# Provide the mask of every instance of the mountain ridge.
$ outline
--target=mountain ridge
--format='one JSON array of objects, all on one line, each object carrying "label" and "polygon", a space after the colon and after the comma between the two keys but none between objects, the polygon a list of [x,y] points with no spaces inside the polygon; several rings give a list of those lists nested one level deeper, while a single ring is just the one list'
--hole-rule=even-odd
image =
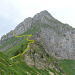
[{"label": "mountain ridge", "polygon": [[[38,12],[32,19],[31,17],[27,18],[22,22],[15,27],[14,31],[15,35],[20,35],[29,30],[33,30],[35,27],[35,31],[37,29],[39,30],[31,35],[34,35],[30,38],[33,39],[33,38],[38,41],[42,44],[46,51],[46,52],[59,59],[75,59],[75,53],[74,55],[75,51],[75,29],[68,25],[69,24],[64,24],[52,17],[50,13],[48,13],[45,9],[43,12],[42,10],[39,14]],[[0,46],[3,46],[1,45],[7,42],[6,39],[9,39],[15,36],[13,36],[13,31],[11,31],[5,35],[4,34],[1,38]],[[8,47],[6,48],[5,49],[5,50],[9,48]],[[2,49],[0,49],[2,52],[2,50],[5,51]]]}]

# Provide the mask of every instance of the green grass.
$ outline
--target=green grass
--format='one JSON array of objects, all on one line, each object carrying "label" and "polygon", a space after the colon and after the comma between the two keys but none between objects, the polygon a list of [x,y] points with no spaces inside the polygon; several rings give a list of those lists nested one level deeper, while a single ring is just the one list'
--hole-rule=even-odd
[{"label": "green grass", "polygon": [[[31,67],[27,65],[24,61],[21,61],[20,57],[15,58],[18,60],[14,61],[15,60],[11,60],[5,55],[1,52],[0,53],[0,74],[3,75],[31,75],[29,74],[34,75],[38,75],[36,74],[43,75],[50,75],[48,71],[45,69],[44,70],[36,68],[37,67]],[[17,61],[18,61],[18,63],[16,62]]]},{"label": "green grass", "polygon": [[75,75],[75,60],[71,60],[65,59],[66,60],[61,60],[59,64],[60,64],[60,67],[61,65],[63,70],[66,74],[67,72],[67,75]]},{"label": "green grass", "polygon": [[27,72],[31,74],[32,75],[36,75],[37,74],[35,70],[27,65],[26,66],[25,62],[19,61],[19,63],[16,63],[12,61],[6,56],[1,52],[0,53],[0,73],[3,75],[28,75]]}]

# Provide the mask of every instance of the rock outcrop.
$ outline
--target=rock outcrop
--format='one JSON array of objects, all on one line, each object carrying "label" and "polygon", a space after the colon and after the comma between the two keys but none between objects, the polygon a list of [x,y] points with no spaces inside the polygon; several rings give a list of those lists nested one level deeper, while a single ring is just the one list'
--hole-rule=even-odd
[{"label": "rock outcrop", "polygon": [[75,59],[75,34],[71,32],[69,33],[70,32],[65,32],[65,34],[59,35],[52,29],[47,28],[43,28],[43,27],[39,30],[41,31],[39,31],[32,36],[32,38],[33,38],[41,43],[45,49],[47,53],[48,53],[54,57],[58,58],[59,59]]},{"label": "rock outcrop", "polygon": [[[17,26],[16,27],[14,30],[15,35],[19,35],[22,34],[32,27],[34,24],[36,27],[40,27],[39,31],[34,34],[33,35],[31,38],[32,39],[39,41],[42,45],[46,51],[46,52],[55,57],[59,59],[75,59],[75,29],[68,25],[69,24],[64,24],[52,17],[51,14],[46,11],[43,11],[37,14],[32,18],[31,17],[27,18]],[[2,36],[1,38],[0,45],[1,45],[6,42],[3,41],[9,38],[13,37],[13,31],[11,31],[7,34]],[[38,22],[38,26],[37,24]]]},{"label": "rock outcrop", "polygon": [[31,26],[32,22],[32,18],[30,17],[28,18],[27,18],[17,26],[16,27],[14,30],[15,35],[19,35],[22,34],[27,31],[27,29]]}]

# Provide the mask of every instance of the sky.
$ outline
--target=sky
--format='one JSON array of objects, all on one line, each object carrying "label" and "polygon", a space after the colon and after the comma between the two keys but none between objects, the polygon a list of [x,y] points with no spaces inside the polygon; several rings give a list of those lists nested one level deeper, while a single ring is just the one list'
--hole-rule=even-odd
[{"label": "sky", "polygon": [[0,38],[3,34],[4,35],[12,30],[21,22],[26,18],[28,17],[32,17],[36,14],[44,10],[47,10],[53,17],[57,19],[63,23],[67,23],[68,24],[74,28],[75,28],[75,1],[73,0],[0,0]]}]

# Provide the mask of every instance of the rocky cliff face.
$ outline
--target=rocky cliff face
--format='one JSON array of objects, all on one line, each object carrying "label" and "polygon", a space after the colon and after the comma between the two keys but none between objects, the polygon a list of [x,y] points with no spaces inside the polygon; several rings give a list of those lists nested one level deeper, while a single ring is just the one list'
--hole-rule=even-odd
[{"label": "rocky cliff face", "polygon": [[[30,18],[27,18],[22,22],[14,29],[14,33],[17,35],[23,34],[25,32],[34,25],[38,27],[36,28],[40,27],[39,31],[34,34],[33,35],[31,38],[32,39],[39,41],[43,46],[46,51],[46,52],[55,57],[59,59],[75,59],[75,29],[71,27],[67,24],[64,24],[52,17],[51,14],[46,11],[43,11],[37,14],[32,18],[28,17]],[[5,40],[9,38],[13,37],[13,31],[12,31],[7,34],[2,36],[1,38],[0,45],[1,45],[6,42],[3,40]]]},{"label": "rocky cliff face", "polygon": [[32,22],[32,18],[30,17],[28,18],[27,18],[17,26],[14,30],[15,35],[19,35],[22,34],[27,31],[27,29],[31,26]]},{"label": "rocky cliff face", "polygon": [[46,52],[55,57],[59,59],[75,59],[75,34],[71,32],[66,32],[63,34],[59,35],[52,29],[46,28],[44,27],[43,29],[43,27],[39,30],[41,31],[39,31],[32,36],[32,38],[33,38],[38,41],[42,44],[46,51]]}]

